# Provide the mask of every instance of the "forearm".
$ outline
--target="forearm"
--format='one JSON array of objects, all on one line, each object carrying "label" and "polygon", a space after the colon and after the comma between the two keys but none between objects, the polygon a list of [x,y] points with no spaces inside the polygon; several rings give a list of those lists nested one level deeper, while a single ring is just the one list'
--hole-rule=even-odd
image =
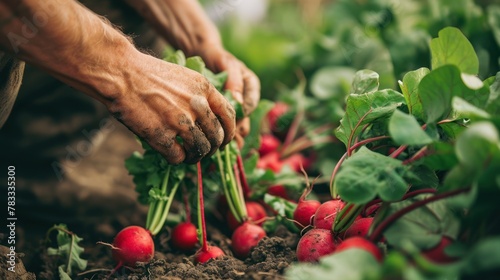
[{"label": "forearm", "polygon": [[52,74],[64,82],[82,91],[104,103],[115,98],[117,94],[124,91],[119,89],[124,73],[120,70],[125,69],[124,59],[116,59],[117,56],[121,57],[132,54],[135,49],[128,39],[96,15],[75,1],[53,0],[25,0],[21,1],[7,0],[0,0],[0,48],[14,54],[19,58],[37,66]]},{"label": "forearm", "polygon": [[136,10],[155,28],[157,32],[169,42],[173,46],[182,50],[189,55],[200,55],[196,52],[201,48],[198,46],[222,46],[220,36],[216,27],[207,16],[200,5],[197,0],[124,0]]}]

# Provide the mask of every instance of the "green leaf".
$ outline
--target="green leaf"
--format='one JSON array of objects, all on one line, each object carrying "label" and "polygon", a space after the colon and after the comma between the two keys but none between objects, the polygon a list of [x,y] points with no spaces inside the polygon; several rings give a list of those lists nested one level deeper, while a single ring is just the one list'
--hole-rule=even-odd
[{"label": "green leaf", "polygon": [[347,250],[320,258],[319,264],[303,263],[288,267],[285,272],[286,279],[293,280],[327,279],[338,279],[349,280],[366,279],[371,276],[378,275],[381,267],[372,254],[364,250],[356,248]]},{"label": "green leaf", "polygon": [[200,56],[194,56],[186,59],[185,66],[186,67],[197,72],[201,74],[203,74],[203,73],[205,69],[205,64]]},{"label": "green leaf", "polygon": [[492,158],[499,156],[500,150],[500,143],[498,130],[491,122],[481,121],[473,124],[460,135],[456,141],[455,150],[459,163],[446,176],[444,182],[445,189],[453,189],[470,186],[478,176],[484,172],[484,168],[489,164]]},{"label": "green leaf", "polygon": [[480,120],[489,119],[490,115],[485,111],[471,104],[463,99],[456,96],[452,98],[452,119],[467,119]]},{"label": "green leaf", "polygon": [[[500,116],[500,72],[498,72],[491,83],[490,87],[489,85],[490,93],[489,98],[486,107],[486,111],[496,116]],[[491,81],[487,81],[488,84]]]},{"label": "green leaf", "polygon": [[297,206],[297,204],[282,198],[267,194],[264,195],[264,202],[274,210],[278,214],[275,216],[276,220],[267,221],[264,225],[265,230],[268,232],[273,232],[278,224],[282,224],[286,226],[291,232],[300,232],[294,222],[292,222],[293,218],[293,214]]},{"label": "green leaf", "polygon": [[403,165],[401,161],[373,152],[363,146],[359,151],[345,161],[337,174],[334,182],[338,192],[343,200],[357,204],[367,203],[378,195],[383,201],[395,201],[401,199],[406,192],[408,187],[403,177],[407,171],[408,168]]},{"label": "green leaf", "polygon": [[72,275],[73,269],[84,270],[87,266],[87,260],[82,259],[80,255],[84,252],[84,248],[80,247],[78,243],[83,240],[75,234],[68,231],[67,227],[63,224],[59,224],[52,227],[48,232],[49,233],[54,230],[57,230],[57,248],[48,248],[47,251],[48,255],[56,255],[61,257],[65,259],[63,271],[69,275]]},{"label": "green leaf", "polygon": [[420,68],[420,69],[406,73],[404,77],[403,76],[403,81],[400,85],[401,89],[406,101],[407,106],[409,110],[410,114],[414,115],[418,119],[424,119],[422,104],[418,92],[418,87],[423,77],[427,75],[431,71],[427,68]]},{"label": "green leaf", "polygon": [[373,92],[377,90],[379,86],[379,74],[371,70],[364,69],[366,70],[361,70],[356,72],[353,80],[350,94],[363,94]]},{"label": "green leaf", "polygon": [[447,27],[439,31],[438,38],[432,39],[430,44],[432,59],[432,69],[434,70],[446,65],[455,65],[461,72],[470,74],[477,75],[479,71],[479,61],[472,45],[459,29],[454,27]]},{"label": "green leaf", "polygon": [[439,179],[437,176],[435,171],[425,165],[418,165],[414,166],[411,166],[410,173],[405,177],[406,181],[411,184],[413,189],[426,188],[437,188],[439,184]]},{"label": "green leaf", "polygon": [[435,142],[428,146],[427,156],[425,156],[423,160],[423,164],[434,170],[448,170],[454,167],[458,162],[458,160],[455,154],[455,150],[453,145],[449,143],[441,142]]},{"label": "green leaf", "polygon": [[317,98],[321,100],[343,100],[348,93],[355,73],[355,69],[348,67],[325,67],[320,69],[312,76],[310,84],[310,89],[313,95]]},{"label": "green leaf", "polygon": [[60,280],[72,280],[70,276],[64,271],[64,265],[60,265],[58,268],[58,271]]},{"label": "green leaf", "polygon": [[480,272],[485,272],[498,271],[500,268],[500,237],[492,237],[483,239],[467,254],[462,267],[465,274],[473,276],[478,276]]},{"label": "green leaf", "polygon": [[393,90],[388,89],[362,94],[350,94],[347,100],[346,113],[340,122],[340,126],[336,129],[335,134],[339,140],[340,140],[349,148],[352,142],[360,132],[365,124],[372,122],[377,119],[387,117],[391,115],[397,107],[404,103],[404,98],[402,94]]},{"label": "green leaf", "polygon": [[433,140],[428,136],[414,117],[406,114],[398,110],[395,110],[389,121],[389,132],[391,136],[396,143],[400,145],[425,145],[431,143]]},{"label": "green leaf", "polygon": [[490,159],[491,155],[497,153],[499,150],[500,141],[499,134],[495,126],[488,122],[479,122],[472,125],[461,134],[456,143],[456,153],[460,163],[472,169],[481,169],[486,161]]},{"label": "green leaf", "polygon": [[183,52],[181,51],[176,51],[165,58],[166,61],[169,62],[182,66],[185,66],[186,64],[186,58]]},{"label": "green leaf", "polygon": [[461,73],[457,67],[452,65],[446,65],[432,71],[422,79],[419,85],[418,93],[422,102],[426,122],[429,123],[435,122],[449,117],[452,107],[452,100],[453,96],[457,96],[480,108],[484,108],[488,98],[489,90],[484,86],[477,90],[471,89],[464,84]]},{"label": "green leaf", "polygon": [[497,45],[500,45],[500,6],[498,5],[489,5],[487,11],[488,21],[492,30],[494,37],[496,41]]},{"label": "green leaf", "polygon": [[[384,234],[389,244],[398,248],[404,248],[406,242],[410,242],[415,246],[422,250],[431,248],[439,243],[443,235],[455,238],[459,231],[459,221],[447,207],[446,203],[442,201],[437,201],[418,208],[404,215],[385,230]],[[387,215],[389,215],[421,199],[428,197],[428,195],[423,195],[400,202],[391,204]]]}]

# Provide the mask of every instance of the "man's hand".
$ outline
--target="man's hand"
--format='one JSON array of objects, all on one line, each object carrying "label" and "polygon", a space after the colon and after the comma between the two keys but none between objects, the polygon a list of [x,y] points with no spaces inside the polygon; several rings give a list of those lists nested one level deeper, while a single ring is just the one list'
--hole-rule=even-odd
[{"label": "man's hand", "polygon": [[[245,115],[249,115],[256,107],[260,98],[260,82],[257,76],[252,71],[247,68],[245,64],[240,61],[221,47],[208,47],[200,46],[198,53],[204,60],[208,68],[215,72],[227,71],[228,75],[228,78],[225,85],[225,89],[231,91],[234,98],[242,104]],[[237,136],[245,137],[249,132],[249,122],[248,118],[238,120]]]},{"label": "man's hand", "polygon": [[[256,108],[260,95],[260,82],[256,75],[251,71],[240,61],[224,49],[217,28],[207,17],[197,0],[185,0],[181,1],[173,0],[153,0],[149,1],[133,0],[126,0],[129,4],[147,20],[151,23],[154,28],[171,44],[175,47],[181,49],[189,56],[197,55],[201,56],[209,68],[215,72],[226,71],[228,74],[228,78],[225,88],[231,91],[236,100],[240,101],[243,105],[245,114],[249,114]],[[238,121],[237,139],[240,144],[242,139],[249,131],[249,120],[246,118]]]},{"label": "man's hand", "polygon": [[229,103],[202,75],[183,67],[156,59],[147,55],[142,55],[132,60],[136,62],[131,66],[128,93],[108,105],[109,110],[123,123],[160,153],[171,163],[193,163],[198,161],[207,154],[212,154],[216,149],[232,140],[235,134],[235,112]]},{"label": "man's hand", "polygon": [[[36,0],[14,1],[1,0],[0,5],[0,48],[15,54],[20,58],[45,70],[69,85],[100,101],[121,121],[135,133],[144,139],[171,163],[193,163],[230,141],[235,136],[235,112],[229,103],[201,74],[139,52],[125,36],[76,1],[52,0],[40,1]],[[7,34],[16,34],[19,38],[30,27],[25,24],[25,19],[32,19],[36,16],[47,19],[26,37],[13,43]]]}]

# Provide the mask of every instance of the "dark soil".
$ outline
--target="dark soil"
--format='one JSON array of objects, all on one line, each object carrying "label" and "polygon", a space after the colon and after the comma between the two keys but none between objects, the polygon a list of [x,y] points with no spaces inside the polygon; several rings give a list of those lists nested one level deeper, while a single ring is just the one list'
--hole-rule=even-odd
[{"label": "dark soil", "polygon": [[[271,237],[266,237],[259,242],[258,246],[252,249],[247,259],[243,260],[232,257],[230,239],[216,227],[210,225],[207,230],[209,235],[210,244],[219,246],[227,254],[223,258],[212,260],[204,264],[194,264],[194,257],[195,251],[187,253],[177,251],[170,246],[166,231],[160,234],[155,240],[156,251],[154,259],[149,263],[140,265],[134,269],[123,267],[119,269],[109,278],[110,273],[116,265],[111,256],[111,251],[107,246],[98,244],[83,244],[85,248],[84,258],[88,260],[88,266],[86,271],[81,272],[74,279],[181,279],[194,279],[198,280],[207,279],[284,279],[283,275],[285,270],[292,262],[296,261],[295,248],[299,235],[291,233],[284,227],[278,228]],[[39,260],[31,260],[41,264],[40,271],[36,273],[38,279],[59,279],[58,266],[63,263],[55,257],[46,255],[45,247],[41,247],[38,251]]]}]

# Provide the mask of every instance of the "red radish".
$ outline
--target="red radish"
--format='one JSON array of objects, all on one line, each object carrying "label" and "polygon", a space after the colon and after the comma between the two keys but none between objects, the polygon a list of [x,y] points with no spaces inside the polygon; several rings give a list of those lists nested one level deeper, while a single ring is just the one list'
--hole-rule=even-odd
[{"label": "red radish", "polygon": [[362,218],[355,220],[349,228],[345,231],[344,235],[344,239],[345,239],[356,236],[360,236],[362,237],[367,236],[369,230],[371,226],[373,221],[373,217],[368,217],[366,218]]},{"label": "red radish", "polygon": [[246,258],[249,254],[251,248],[255,247],[262,238],[266,236],[266,232],[264,231],[262,227],[256,225],[249,222],[245,222],[234,231],[232,235],[232,247],[234,252],[237,257],[242,258]]},{"label": "red radish", "polygon": [[120,231],[115,237],[112,246],[112,255],[114,260],[118,262],[118,265],[116,269],[123,265],[133,267],[135,267],[137,262],[141,262],[146,263],[152,260],[154,253],[154,243],[150,232],[147,230],[139,226],[128,226]]},{"label": "red radish", "polygon": [[173,246],[178,249],[186,251],[193,250],[197,245],[199,241],[198,239],[198,235],[196,226],[190,222],[182,222],[175,226],[172,232],[171,237],[171,241]]},{"label": "red radish", "polygon": [[317,262],[320,257],[331,254],[336,250],[336,244],[331,230],[321,229],[312,229],[302,236],[298,243],[296,253],[297,253],[297,257],[300,262]]},{"label": "red radish", "polygon": [[289,105],[285,103],[281,102],[276,102],[272,109],[268,112],[267,117],[266,115],[269,125],[270,129],[274,132],[283,132],[280,130],[283,130],[283,125],[279,123],[278,122],[280,118],[281,117],[286,113],[289,111]]},{"label": "red radish", "polygon": [[301,197],[294,212],[293,217],[294,220],[297,221],[296,226],[300,229],[311,224],[311,219],[313,215],[314,215],[321,204],[319,201],[313,200],[303,200],[302,197]]},{"label": "red radish", "polygon": [[[264,221],[267,216],[267,214],[263,206],[260,204],[256,202],[252,201],[249,201],[245,202],[248,218],[249,220],[254,222],[258,225],[262,225]],[[228,225],[231,230],[235,230],[240,224],[236,219],[230,210],[227,213],[227,219]]]},{"label": "red radish", "polygon": [[202,246],[196,254],[196,263],[204,263],[211,259],[217,258],[224,255],[224,252],[219,248],[215,246],[209,246],[207,240],[206,226],[204,210],[205,210],[204,203],[203,192],[202,175],[202,171],[201,164],[199,161],[197,164],[197,172],[198,194],[198,212],[201,230],[202,242],[201,240]]},{"label": "red radish", "polygon": [[276,173],[280,172],[283,166],[283,162],[280,159],[280,155],[277,151],[273,151],[264,156],[258,159],[257,168],[264,169],[269,169]]},{"label": "red radish", "polygon": [[293,154],[286,158],[282,160],[281,159],[281,164],[290,166],[291,169],[296,172],[300,172],[301,170],[301,164],[306,171],[310,166],[310,160],[308,159],[303,155],[299,153],[295,153],[297,154]]},{"label": "red radish", "polygon": [[315,228],[331,230],[337,213],[342,209],[345,204],[341,200],[335,199],[337,200],[330,200],[325,202],[319,206],[314,216],[313,220],[313,224]]},{"label": "red radish", "polygon": [[274,136],[270,134],[266,134],[261,136],[261,144],[258,150],[259,154],[261,157],[266,155],[274,151],[277,151],[281,144],[280,140]]},{"label": "red radish", "polygon": [[210,260],[211,259],[215,259],[223,256],[226,254],[219,247],[215,246],[207,246],[206,251],[202,250],[198,251],[195,256],[195,258],[197,263],[204,263]]},{"label": "red radish", "polygon": [[453,241],[452,239],[446,236],[443,236],[439,244],[433,248],[423,251],[422,253],[424,257],[433,262],[441,264],[449,263],[455,261],[456,259],[449,256],[445,253],[445,248],[450,245]]},{"label": "red radish", "polygon": [[270,186],[267,191],[268,194],[286,199],[289,199],[289,197],[284,186],[280,185],[276,185],[274,186]]},{"label": "red radish", "polygon": [[383,260],[383,256],[379,248],[373,243],[367,239],[362,237],[357,236],[346,239],[339,245],[337,247],[335,253],[339,253],[339,252],[354,248],[362,249],[363,250],[373,255],[377,261],[381,262]]}]

